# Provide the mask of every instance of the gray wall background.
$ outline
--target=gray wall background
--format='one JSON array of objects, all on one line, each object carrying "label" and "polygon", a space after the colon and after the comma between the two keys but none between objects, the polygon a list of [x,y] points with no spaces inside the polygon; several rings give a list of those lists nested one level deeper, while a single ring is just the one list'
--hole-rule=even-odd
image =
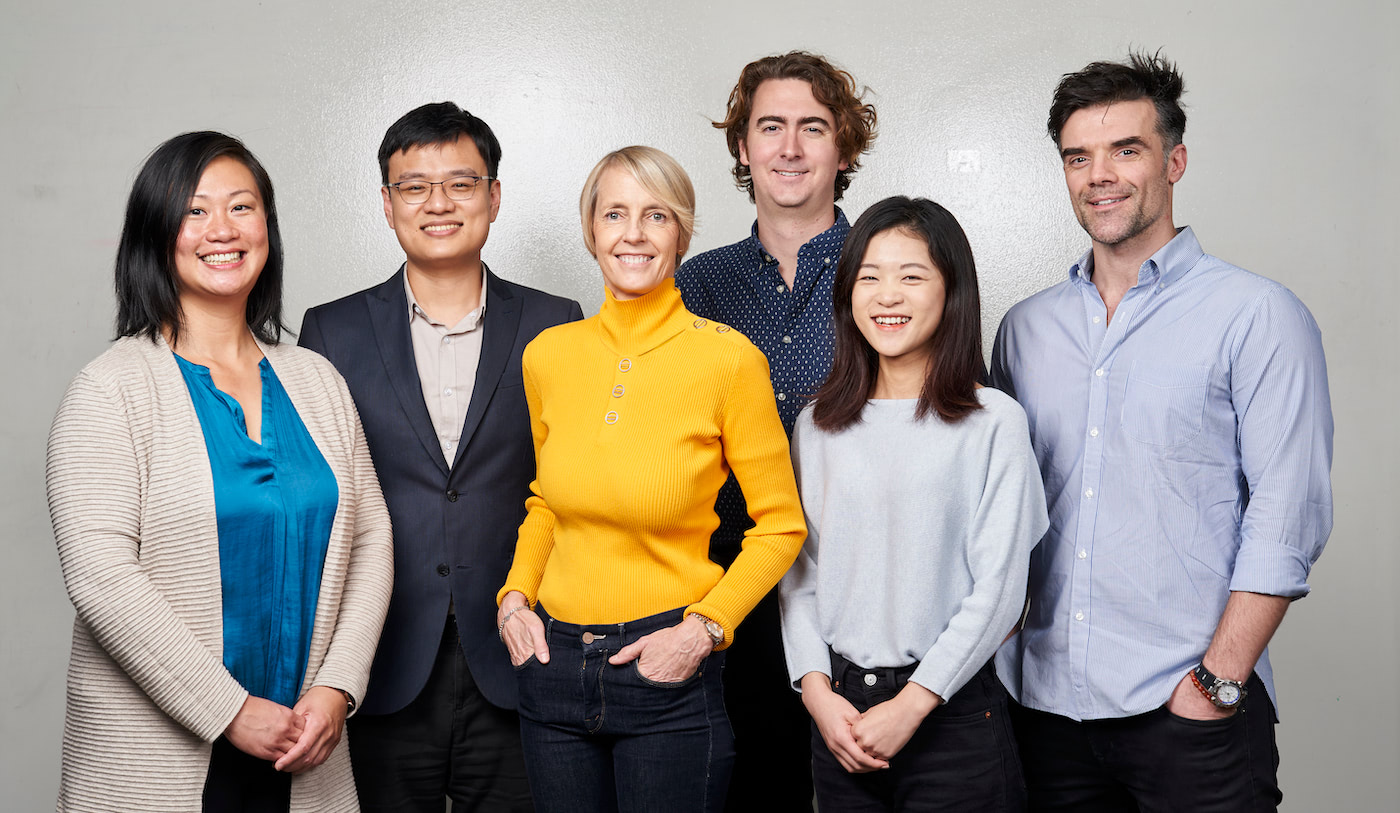
[{"label": "gray wall background", "polygon": [[[71,613],[58,570],[43,492],[44,436],[70,377],[108,344],[112,322],[111,266],[130,182],[148,150],[176,132],[208,128],[237,134],[264,160],[277,186],[288,259],[287,314],[294,329],[306,307],[377,283],[402,259],[380,208],[375,149],[395,117],[422,102],[453,99],[490,121],[504,144],[502,210],[484,256],[510,279],[579,298],[589,312],[602,300],[599,275],[580,238],[575,202],[585,174],[604,151],[633,142],[663,147],[689,169],[699,192],[697,252],[746,235],[753,209],[730,182],[723,136],[710,128],[744,62],[798,46],[826,53],[871,87],[882,133],[843,204],[852,220],[872,202],[895,192],[930,196],[948,206],[967,228],[979,261],[988,339],[1008,306],[1059,279],[1088,241],[1072,218],[1059,165],[1042,127],[1051,91],[1060,74],[1137,47],[1165,49],[1187,76],[1189,168],[1177,191],[1177,223],[1192,225],[1208,251],[1289,285],[1310,307],[1324,331],[1336,420],[1336,525],[1327,553],[1313,572],[1314,595],[1293,606],[1272,648],[1282,694],[1281,771],[1287,810],[1391,811],[1400,793],[1397,630],[1397,395],[1397,141],[1400,60],[1390,40],[1400,25],[1396,4],[1365,0],[1135,4],[1099,2],[735,3],[486,4],[448,0],[228,4],[164,2],[44,4],[4,0],[0,44],[0,234],[7,383],[0,390],[0,685],[0,807],[18,812],[51,808],[57,782]],[[976,150],[977,172],[953,171],[949,154]]]}]

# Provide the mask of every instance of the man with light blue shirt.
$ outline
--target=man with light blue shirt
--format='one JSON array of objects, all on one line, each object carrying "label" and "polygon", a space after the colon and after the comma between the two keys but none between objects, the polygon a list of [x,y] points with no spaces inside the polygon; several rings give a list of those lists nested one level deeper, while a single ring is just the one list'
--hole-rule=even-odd
[{"label": "man with light blue shirt", "polygon": [[1023,630],[999,653],[998,672],[1019,704],[1016,721],[1032,811],[1257,811],[1277,808],[1276,695],[1266,647],[1291,601],[1308,594],[1307,576],[1331,532],[1332,419],[1320,332],[1307,308],[1284,287],[1204,253],[1191,228],[1172,223],[1172,191],[1187,169],[1181,75],[1161,56],[1133,55],[1126,64],[1099,62],[1061,79],[1049,115],[1049,130],[1061,155],[1072,205],[1093,246],[1069,271],[1068,279],[1012,307],[1001,325],[993,352],[991,382],[1023,404],[1046,489],[1051,527],[1032,556],[1029,589],[1033,605]]}]

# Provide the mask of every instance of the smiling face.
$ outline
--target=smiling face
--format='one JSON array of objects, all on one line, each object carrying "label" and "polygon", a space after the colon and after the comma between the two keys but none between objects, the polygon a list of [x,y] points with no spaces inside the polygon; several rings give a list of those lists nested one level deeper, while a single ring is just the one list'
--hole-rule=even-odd
[{"label": "smiling face", "polygon": [[594,251],[608,289],[616,299],[623,300],[643,296],[674,275],[679,250],[680,230],[673,212],[624,168],[613,166],[604,171],[599,179],[592,221]]},{"label": "smiling face", "polygon": [[871,238],[857,273],[852,292],[852,316],[861,334],[878,355],[882,374],[891,365],[916,367],[921,377],[931,357],[931,340],[943,317],[946,292],[942,274],[932,259],[926,241],[902,229],[894,228],[877,234]]},{"label": "smiling face", "polygon": [[1097,244],[1109,247],[1141,247],[1155,250],[1170,241],[1175,232],[1172,217],[1172,185],[1184,175],[1187,149],[1181,144],[1167,151],[1157,130],[1157,114],[1152,102],[1145,99],[1081,109],[1070,115],[1061,131],[1061,153],[1069,194],[1078,221]]},{"label": "smiling face", "polygon": [[[443,272],[474,269],[480,261],[481,251],[489,234],[490,225],[496,218],[500,203],[500,182],[480,182],[471,199],[465,201],[451,200],[440,186],[433,186],[429,200],[419,204],[404,204],[398,192],[388,188],[381,189],[387,223],[395,231],[411,270]],[[389,184],[412,180],[436,182],[466,175],[488,176],[486,164],[470,137],[460,137],[454,142],[418,146],[393,154],[388,161]]]},{"label": "smiling face", "polygon": [[191,199],[176,240],[174,256],[178,292],[182,303],[200,300],[215,302],[235,301],[245,303],[269,255],[268,229],[263,201],[252,173],[239,160],[221,156],[208,164]]},{"label": "smiling face", "polygon": [[770,79],[760,84],[754,93],[749,123],[745,136],[739,143],[740,161],[751,169],[754,196],[761,214],[772,209],[798,210],[811,215],[829,214],[834,206],[836,173],[849,168],[849,163],[843,159],[836,144],[832,111],[814,98],[810,83],[801,79]]}]

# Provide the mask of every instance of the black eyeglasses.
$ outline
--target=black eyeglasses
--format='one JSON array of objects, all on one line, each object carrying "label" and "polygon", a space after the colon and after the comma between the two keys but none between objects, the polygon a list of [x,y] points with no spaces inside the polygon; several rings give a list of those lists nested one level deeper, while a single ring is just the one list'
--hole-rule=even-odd
[{"label": "black eyeglasses", "polygon": [[479,184],[483,181],[489,182],[496,179],[492,176],[463,175],[454,177],[438,182],[430,182],[423,180],[410,180],[384,185],[388,188],[396,190],[404,204],[415,205],[425,203],[431,196],[433,186],[441,186],[445,195],[450,199],[457,201],[468,201],[472,198]]}]

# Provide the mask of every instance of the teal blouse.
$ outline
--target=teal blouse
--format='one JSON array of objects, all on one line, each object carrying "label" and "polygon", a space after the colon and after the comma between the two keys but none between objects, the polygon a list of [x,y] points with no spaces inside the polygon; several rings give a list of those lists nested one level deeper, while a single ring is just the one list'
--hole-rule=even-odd
[{"label": "teal blouse", "polygon": [[208,368],[176,356],[202,427],[213,477],[219,546],[225,667],[251,694],[291,707],[298,699],[306,668],[324,560],[338,501],[338,484],[266,358],[259,363],[262,388],[261,444],[248,437],[244,412],[238,402],[215,386]]}]

